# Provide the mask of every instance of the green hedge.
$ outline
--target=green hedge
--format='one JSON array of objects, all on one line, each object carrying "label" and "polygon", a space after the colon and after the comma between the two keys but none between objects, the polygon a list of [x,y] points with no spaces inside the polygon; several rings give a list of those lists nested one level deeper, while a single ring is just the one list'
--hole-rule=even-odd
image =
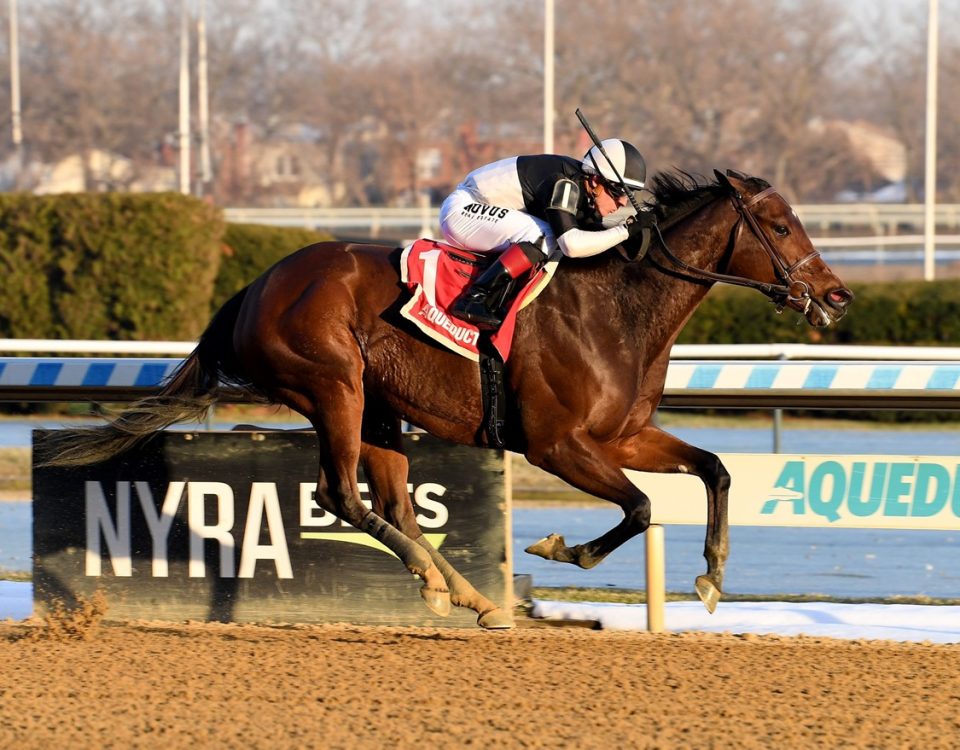
[{"label": "green hedge", "polygon": [[0,328],[0,336],[28,338],[191,339],[199,335],[209,318],[209,302],[220,263],[223,223],[218,211],[206,203],[174,193],[157,194],[74,194],[51,196],[0,194]]},{"label": "green hedge", "polygon": [[906,344],[948,346],[960,346],[960,279],[931,282],[913,281],[891,283],[850,284],[856,296],[847,316],[837,323],[825,328],[811,328],[802,317],[789,309],[777,316],[774,306],[756,291],[718,285],[713,289],[692,317],[678,339],[682,344],[781,343],[810,343],[867,345]]},{"label": "green hedge", "polygon": [[216,310],[236,292],[248,284],[277,261],[297,250],[311,244],[334,239],[331,234],[307,229],[231,223],[227,225],[224,237],[224,255],[216,282],[211,309]]},{"label": "green hedge", "polygon": [[[225,225],[218,210],[204,202],[174,193],[156,194],[81,194],[50,196],[0,193],[0,337],[30,338],[193,339],[202,331],[214,309],[278,260],[303,246],[333,238],[327,233],[302,229],[240,224]],[[824,329],[813,329],[791,310],[777,316],[772,305],[757,292],[719,285],[712,290],[679,337],[679,343],[806,343],[960,345],[960,280],[925,283],[920,281],[851,285],[857,297],[847,318]]]}]

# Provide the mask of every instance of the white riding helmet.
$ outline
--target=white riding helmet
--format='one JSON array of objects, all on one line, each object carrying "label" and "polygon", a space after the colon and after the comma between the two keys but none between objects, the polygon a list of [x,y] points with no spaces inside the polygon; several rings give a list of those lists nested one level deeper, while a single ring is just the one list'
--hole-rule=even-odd
[{"label": "white riding helmet", "polygon": [[[620,182],[615,172],[618,172],[626,186],[634,190],[643,189],[646,176],[646,167],[644,159],[636,147],[629,143],[618,139],[605,139],[601,143],[610,161],[602,154],[598,146],[593,146],[584,156],[582,162],[582,169],[589,174],[598,174],[609,183],[616,185]],[[612,169],[611,161],[616,170]]]}]

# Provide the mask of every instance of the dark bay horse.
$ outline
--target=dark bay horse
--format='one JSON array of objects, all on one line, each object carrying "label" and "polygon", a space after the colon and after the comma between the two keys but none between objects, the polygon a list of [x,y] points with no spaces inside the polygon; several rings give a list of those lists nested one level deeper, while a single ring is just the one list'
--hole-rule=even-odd
[{"label": "dark bay horse", "polygon": [[[684,443],[652,424],[664,387],[670,349],[684,324],[716,280],[756,287],[777,304],[800,311],[811,325],[824,326],[841,317],[854,297],[819,257],[793,209],[766,182],[734,173],[716,173],[718,181],[702,184],[682,172],[657,175],[653,189],[660,230],[643,261],[629,261],[630,252],[610,251],[594,258],[565,263],[545,291],[520,313],[512,354],[505,368],[506,391],[512,406],[505,432],[506,447],[581,490],[619,505],[625,517],[600,538],[570,547],[561,536],[551,535],[527,550],[543,557],[589,568],[650,525],[650,499],[623,474],[623,469],[697,475],[705,485],[708,514],[705,544],[706,574],[698,577],[694,587],[711,612],[720,598],[728,549],[727,506],[729,475],[716,455]],[[511,618],[473,588],[422,536],[406,486],[408,465],[401,447],[401,419],[455,443],[483,446],[479,366],[396,324],[390,313],[401,296],[395,252],[383,247],[337,242],[309,246],[281,260],[219,309],[193,351],[158,395],[133,406],[107,425],[61,432],[44,450],[47,463],[65,465],[104,460],[176,421],[201,418],[226,383],[286,405],[308,418],[318,434],[320,462],[317,500],[320,506],[384,542],[423,583],[421,594],[432,611],[445,615],[452,604],[474,609],[483,628],[510,627]],[[361,503],[356,474],[361,461],[371,486],[372,512]]]}]

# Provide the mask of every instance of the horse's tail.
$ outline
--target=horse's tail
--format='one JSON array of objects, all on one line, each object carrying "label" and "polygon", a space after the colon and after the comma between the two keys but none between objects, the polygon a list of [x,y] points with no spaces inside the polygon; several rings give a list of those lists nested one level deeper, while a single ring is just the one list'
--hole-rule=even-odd
[{"label": "horse's tail", "polygon": [[244,375],[233,348],[233,332],[246,291],[246,287],[225,303],[215,315],[201,336],[195,349],[174,371],[158,393],[136,402],[106,425],[52,431],[35,446],[39,466],[76,466],[100,462],[127,451],[159,431],[178,422],[202,420],[212,405],[221,398],[223,386],[241,389],[256,400],[264,400]]}]

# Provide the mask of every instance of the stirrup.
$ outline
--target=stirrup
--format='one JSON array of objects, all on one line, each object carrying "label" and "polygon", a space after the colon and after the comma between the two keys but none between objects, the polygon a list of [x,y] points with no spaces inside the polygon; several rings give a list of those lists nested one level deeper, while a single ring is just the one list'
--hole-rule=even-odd
[{"label": "stirrup", "polygon": [[496,313],[489,310],[483,299],[472,299],[465,297],[454,305],[451,310],[452,314],[459,319],[472,323],[480,330],[496,330],[503,324],[503,318]]}]

